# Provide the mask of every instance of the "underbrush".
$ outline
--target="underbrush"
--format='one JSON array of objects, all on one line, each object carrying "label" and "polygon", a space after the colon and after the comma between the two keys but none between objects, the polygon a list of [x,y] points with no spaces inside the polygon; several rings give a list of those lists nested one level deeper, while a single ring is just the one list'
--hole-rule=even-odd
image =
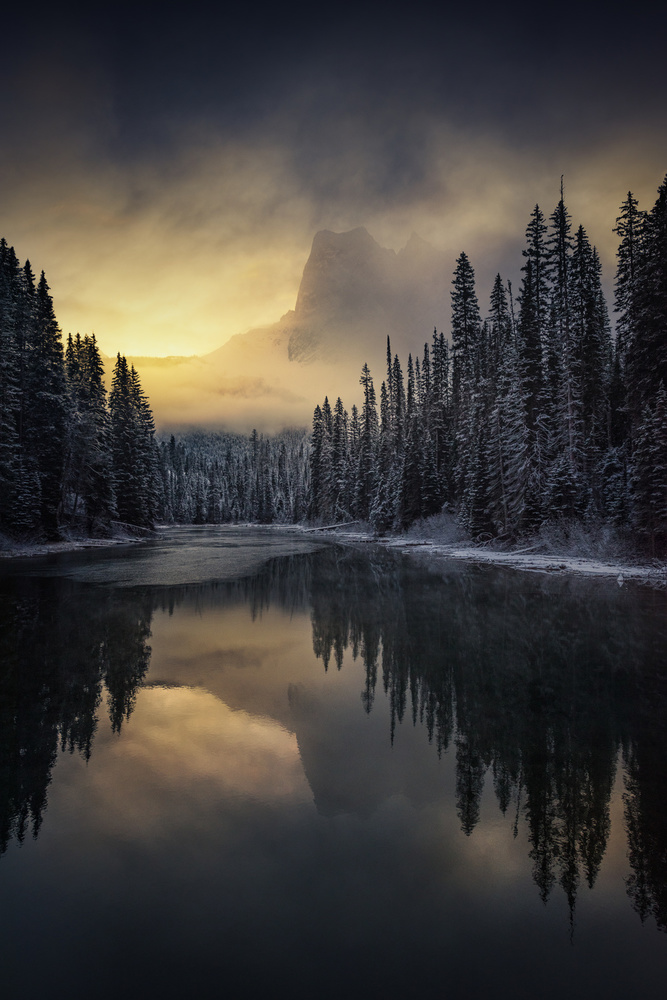
[{"label": "underbrush", "polygon": [[460,527],[454,515],[447,511],[414,522],[405,532],[404,537],[416,541],[427,541],[443,545],[466,543],[492,550],[510,552],[514,551],[533,552],[537,554],[569,556],[608,562],[634,563],[647,560],[647,554],[632,534],[601,521],[585,521],[560,519],[546,522],[536,532],[523,534],[514,538],[485,536],[472,538]]},{"label": "underbrush", "polygon": [[634,562],[645,556],[640,550],[636,540],[627,533],[605,522],[569,520],[561,519],[547,522],[533,535],[524,537],[518,547],[534,545],[534,551],[546,554],[576,556],[599,561]]},{"label": "underbrush", "polygon": [[405,534],[409,539],[430,541],[439,544],[452,544],[464,541],[470,541],[470,537],[466,534],[458,523],[455,516],[449,512],[444,510],[439,513],[417,521],[410,525]]}]

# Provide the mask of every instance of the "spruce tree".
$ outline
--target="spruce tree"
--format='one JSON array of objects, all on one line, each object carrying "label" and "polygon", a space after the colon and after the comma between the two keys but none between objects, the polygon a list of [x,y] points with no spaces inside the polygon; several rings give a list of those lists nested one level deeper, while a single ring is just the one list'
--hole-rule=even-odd
[{"label": "spruce tree", "polygon": [[80,514],[85,517],[88,532],[107,528],[115,512],[110,420],[106,400],[103,365],[94,335],[82,338],[77,334],[75,339],[69,336],[65,356],[65,363],[69,402],[66,454],[63,484],[63,515],[75,518]]},{"label": "spruce tree", "polygon": [[650,554],[654,556],[665,553],[667,545],[667,392],[661,383],[653,405],[646,404],[642,417],[635,434],[635,445],[632,457],[631,476],[632,515],[634,527],[648,540]]},{"label": "spruce tree", "polygon": [[29,406],[23,416],[25,423],[25,446],[27,454],[35,461],[39,477],[41,496],[41,524],[48,538],[59,538],[58,519],[65,452],[65,430],[67,411],[67,400],[61,332],[56,321],[48,285],[43,271],[36,290],[31,334],[30,368],[26,384],[28,390]]},{"label": "spruce tree", "polygon": [[571,262],[572,280],[572,357],[578,376],[582,445],[585,475],[590,481],[594,469],[608,443],[608,399],[611,363],[611,335],[606,306],[602,292],[600,263],[596,250],[590,244],[584,229],[581,225],[577,230]]},{"label": "spruce tree", "polygon": [[3,238],[0,242],[0,527],[11,527],[15,508],[13,502],[17,485],[21,458],[18,425],[20,407],[19,358],[17,342],[17,325],[21,282],[20,269],[13,249]]},{"label": "spruce tree", "polygon": [[361,416],[355,495],[355,506],[356,516],[362,520],[368,520],[373,493],[375,457],[378,433],[378,418],[375,391],[372,376],[367,364],[364,364],[360,378],[360,383],[363,389],[364,399]]},{"label": "spruce tree", "polygon": [[567,453],[567,463],[573,474],[581,462],[581,428],[579,406],[580,394],[578,361],[573,342],[572,289],[572,247],[570,215],[564,203],[561,179],[561,198],[551,217],[551,230],[548,242],[551,285],[551,346],[550,360],[557,359],[551,370],[550,400],[553,417],[557,424],[562,447]]},{"label": "spruce tree", "polygon": [[634,336],[637,324],[637,283],[640,267],[642,240],[647,213],[639,210],[637,201],[629,191],[627,197],[621,206],[614,230],[620,238],[617,256],[617,268],[615,282],[615,311],[618,315],[616,326],[618,352],[623,370],[628,345]]},{"label": "spruce tree", "polygon": [[469,387],[474,373],[481,323],[479,306],[475,286],[475,273],[466,254],[462,252],[457,260],[452,283],[451,301],[452,311],[451,328],[453,379],[454,394],[457,400]]},{"label": "spruce tree", "polygon": [[634,306],[635,325],[627,347],[627,358],[626,369],[630,408],[636,419],[646,405],[653,405],[659,386],[667,384],[667,176],[658,191],[658,197],[644,224],[639,257],[639,267],[635,285]]}]

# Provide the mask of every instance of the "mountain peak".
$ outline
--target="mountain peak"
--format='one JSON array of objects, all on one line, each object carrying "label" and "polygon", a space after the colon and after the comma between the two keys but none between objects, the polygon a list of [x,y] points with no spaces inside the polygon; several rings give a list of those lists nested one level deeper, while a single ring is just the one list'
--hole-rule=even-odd
[{"label": "mountain peak", "polygon": [[406,245],[399,251],[397,256],[401,258],[418,256],[420,257],[425,255],[432,256],[435,252],[434,247],[415,232],[413,231]]},{"label": "mountain peak", "polygon": [[318,231],[314,236],[309,260],[306,265],[306,269],[313,260],[332,260],[338,257],[354,258],[360,260],[380,255],[384,256],[388,255],[395,256],[394,251],[383,249],[362,225],[346,232],[336,232],[326,229]]},{"label": "mountain peak", "polygon": [[295,308],[296,319],[306,319],[314,313],[336,315],[358,308],[359,302],[364,299],[365,289],[386,283],[388,272],[396,260],[396,252],[381,247],[363,226],[339,234],[330,230],[321,230],[314,237],[310,256],[305,266]]}]

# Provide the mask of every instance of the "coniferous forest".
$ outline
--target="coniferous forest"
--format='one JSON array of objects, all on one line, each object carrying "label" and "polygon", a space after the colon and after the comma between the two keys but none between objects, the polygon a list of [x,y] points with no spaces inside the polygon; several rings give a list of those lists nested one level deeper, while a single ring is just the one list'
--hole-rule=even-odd
[{"label": "coniferous forest", "polygon": [[599,256],[582,226],[574,227],[562,197],[548,219],[536,205],[528,220],[519,294],[497,274],[485,316],[479,302],[473,266],[464,252],[456,261],[451,294],[451,342],[439,331],[404,368],[387,341],[386,372],[378,394],[367,365],[361,372],[362,406],[346,411],[341,400],[315,407],[312,435],[292,430],[273,437],[194,433],[157,443],[152,413],[137,372],[118,354],[107,398],[102,360],[94,335],[61,337],[45,275],[35,282],[29,261],[21,268],[13,248],[0,241],[0,530],[10,535],[55,538],[71,527],[91,534],[108,532],[114,521],[149,528],[157,522],[216,523],[247,521],[270,523],[365,521],[380,535],[446,510],[472,539],[515,539],[552,523],[609,526],[635,539],[650,555],[663,555],[667,547],[667,177],[652,208],[644,212],[630,192],[622,204],[615,231],[619,238],[615,293],[615,336],[603,293]]},{"label": "coniferous forest", "polygon": [[21,267],[14,251],[2,238],[0,252],[0,530],[12,536],[58,538],[68,527],[92,534],[108,532],[114,519],[141,527],[150,527],[158,514],[158,456],[152,414],[137,372],[118,354],[108,397],[103,381],[103,364],[94,335],[69,337],[64,347],[44,271],[36,283],[29,260]]},{"label": "coniferous forest", "polygon": [[634,533],[653,555],[665,552],[667,537],[667,178],[651,211],[643,212],[630,192],[622,205],[615,231],[620,239],[615,289],[616,335],[614,339],[602,289],[600,260],[582,225],[575,229],[562,197],[548,220],[537,205],[527,223],[521,286],[515,300],[511,284],[496,275],[486,317],[482,317],[472,264],[464,252],[458,258],[452,284],[451,345],[436,331],[420,357],[408,357],[406,370],[387,342],[387,364],[379,400],[368,366],[362,369],[363,404],[348,415],[339,398],[332,409],[328,400],[315,409],[311,453],[311,516],[325,522],[353,518],[369,521],[380,534],[448,509],[472,538],[509,538],[535,532],[549,522],[603,524]]}]

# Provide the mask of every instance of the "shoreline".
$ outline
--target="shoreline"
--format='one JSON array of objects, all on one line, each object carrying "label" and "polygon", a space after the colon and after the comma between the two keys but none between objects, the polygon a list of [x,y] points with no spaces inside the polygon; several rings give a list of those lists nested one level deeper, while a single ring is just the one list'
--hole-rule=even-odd
[{"label": "shoreline", "polygon": [[[378,538],[369,533],[361,531],[304,528],[300,525],[253,525],[245,523],[234,526],[240,528],[267,528],[277,531],[302,535],[309,531],[326,541],[350,545],[375,545],[418,557],[427,556],[482,565],[493,565],[526,572],[567,574],[615,579],[620,587],[626,582],[636,582],[658,589],[667,589],[667,563],[655,561],[651,564],[627,562],[620,559],[600,559],[568,553],[548,553],[532,551],[535,545],[523,549],[500,551],[464,542],[439,542],[435,540],[401,535]],[[111,538],[75,538],[54,542],[16,542],[0,535],[0,559],[32,558],[61,553],[138,544],[148,539],[129,535],[121,535]],[[160,525],[153,538],[160,537],[159,531],[175,527],[192,527],[185,525]]]},{"label": "shoreline", "polygon": [[352,545],[376,545],[413,555],[418,558],[422,555],[482,565],[493,565],[525,572],[570,574],[578,576],[592,576],[616,580],[619,586],[632,581],[658,589],[667,589],[667,563],[657,561],[652,564],[627,562],[613,559],[608,560],[564,553],[544,553],[529,551],[537,546],[529,546],[524,549],[501,551],[474,545],[469,542],[439,542],[425,538],[415,538],[405,535],[377,538],[362,532],[322,530],[322,537]]},{"label": "shoreline", "polygon": [[70,539],[53,542],[16,542],[3,538],[0,544],[0,560],[19,558],[32,558],[61,553],[81,551],[85,550],[137,544],[145,541],[147,539],[134,537],[115,537],[102,539],[92,538]]}]

